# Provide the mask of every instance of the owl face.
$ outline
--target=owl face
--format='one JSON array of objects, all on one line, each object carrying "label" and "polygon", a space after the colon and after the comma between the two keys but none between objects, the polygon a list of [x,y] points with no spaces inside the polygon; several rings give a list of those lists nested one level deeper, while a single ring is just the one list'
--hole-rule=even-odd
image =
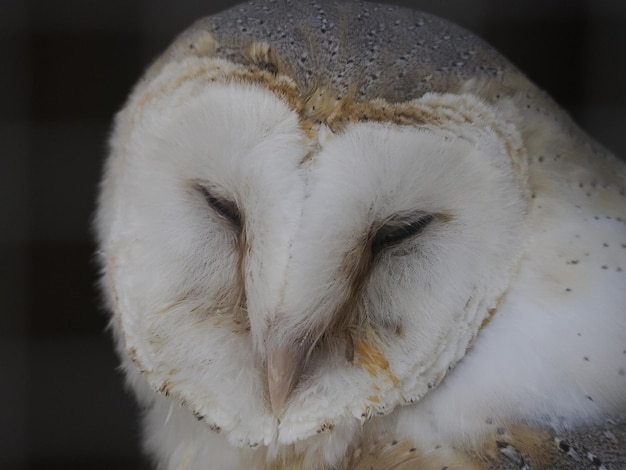
[{"label": "owl face", "polygon": [[220,60],[193,57],[165,68],[153,81],[138,87],[124,111],[118,116],[100,201],[98,223],[105,282],[115,316],[114,325],[129,370],[139,371],[153,389],[181,403],[213,429],[225,432],[232,444],[252,446],[294,442],[335,427],[356,428],[374,415],[385,415],[401,404],[414,403],[435,387],[462,357],[507,290],[523,248],[527,201],[521,144],[515,129],[497,122],[488,108],[474,97],[431,94],[401,106],[384,102],[338,103],[324,119],[314,119],[290,80]]}]

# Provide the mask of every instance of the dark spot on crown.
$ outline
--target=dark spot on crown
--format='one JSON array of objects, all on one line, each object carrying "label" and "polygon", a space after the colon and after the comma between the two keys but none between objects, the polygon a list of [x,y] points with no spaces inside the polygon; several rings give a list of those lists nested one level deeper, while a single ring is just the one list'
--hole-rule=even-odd
[{"label": "dark spot on crown", "polygon": [[561,441],[560,443],[559,441],[559,447],[563,452],[568,453],[570,449],[570,446],[565,441]]}]

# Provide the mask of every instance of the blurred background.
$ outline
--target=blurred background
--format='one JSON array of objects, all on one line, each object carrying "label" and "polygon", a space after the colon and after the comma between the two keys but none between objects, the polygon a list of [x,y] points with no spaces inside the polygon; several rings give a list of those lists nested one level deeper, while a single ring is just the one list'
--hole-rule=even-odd
[{"label": "blurred background", "polygon": [[[124,389],[109,335],[105,331],[107,319],[99,305],[90,221],[111,118],[146,65],[191,21],[237,3],[230,1],[184,0],[0,0],[0,302],[0,469],[148,469],[140,454],[138,414],[132,398]],[[481,35],[557,99],[591,135],[623,158],[626,154],[626,2],[615,0],[515,0],[425,0],[390,2],[412,6],[450,19]]]}]

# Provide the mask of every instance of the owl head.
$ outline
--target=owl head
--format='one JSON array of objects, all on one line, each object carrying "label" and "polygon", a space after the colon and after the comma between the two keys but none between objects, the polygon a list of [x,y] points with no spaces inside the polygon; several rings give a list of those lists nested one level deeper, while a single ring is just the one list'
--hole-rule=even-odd
[{"label": "owl head", "polygon": [[355,429],[373,416],[389,414],[396,406],[414,403],[434,388],[464,355],[505,294],[522,254],[528,198],[524,152],[517,130],[495,118],[493,110],[474,96],[430,93],[402,104],[347,95],[324,106],[324,89],[304,94],[288,76],[214,57],[189,56],[165,65],[138,85],[116,120],[99,201],[97,224],[104,288],[113,316],[112,324],[129,378],[147,403],[156,392],[182,405],[208,426],[225,433],[232,444],[252,446],[294,442],[336,427]]}]

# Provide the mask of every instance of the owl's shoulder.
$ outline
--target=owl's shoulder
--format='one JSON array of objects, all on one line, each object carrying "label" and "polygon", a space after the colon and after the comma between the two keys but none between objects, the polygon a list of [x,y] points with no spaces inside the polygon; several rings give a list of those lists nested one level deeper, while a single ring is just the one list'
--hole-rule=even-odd
[{"label": "owl's shoulder", "polygon": [[496,458],[491,462],[491,468],[498,469],[541,468],[557,470],[566,470],[573,469],[580,470],[624,468],[626,464],[626,416],[622,415],[593,424],[576,428],[575,430],[549,431],[537,428],[533,429],[522,426],[508,438],[492,438],[497,450]]},{"label": "owl's shoulder", "polygon": [[618,416],[573,430],[554,431],[519,423],[504,427],[497,426],[470,445],[458,444],[439,444],[435,446],[422,446],[414,440],[397,437],[382,439],[362,449],[356,449],[348,459],[345,468],[360,470],[378,470],[387,469],[406,470],[418,468],[429,470],[452,469],[491,470],[545,469],[556,470],[588,470],[625,468],[626,462],[626,416]]}]

